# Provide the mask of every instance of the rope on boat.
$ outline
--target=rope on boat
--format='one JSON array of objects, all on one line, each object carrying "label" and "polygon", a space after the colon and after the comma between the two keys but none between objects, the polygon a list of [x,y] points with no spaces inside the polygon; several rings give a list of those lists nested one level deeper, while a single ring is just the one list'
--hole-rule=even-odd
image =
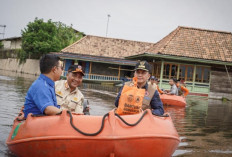
[{"label": "rope on boat", "polygon": [[[100,129],[95,133],[86,133],[80,130],[73,124],[73,120],[72,113],[69,111],[66,112],[70,115],[70,123],[73,128],[78,132],[81,134],[85,135],[86,136],[95,136],[99,134],[103,130],[105,122],[105,118],[109,116],[109,113],[105,114],[102,119],[102,123]],[[138,121],[132,124],[129,123],[124,120],[121,116],[116,113],[115,112],[115,116],[116,116],[124,123],[129,126],[135,126],[139,124],[144,117],[148,112],[147,110],[145,111],[144,111],[141,117],[140,117]],[[167,114],[165,115],[157,115],[155,116],[164,117],[169,117],[169,115]]]},{"label": "rope on boat", "polygon": [[95,133],[86,133],[80,130],[74,126],[73,121],[72,113],[69,111],[66,112],[70,115],[70,123],[73,128],[78,132],[81,134],[85,135],[86,136],[95,136],[99,134],[99,132],[100,134],[103,129],[105,121],[105,118],[109,116],[109,113],[105,114],[102,119],[102,121],[101,128]]},{"label": "rope on boat", "polygon": [[136,123],[132,124],[129,123],[124,120],[121,116],[116,113],[115,112],[115,116],[116,116],[123,122],[127,125],[130,126],[135,126],[140,123],[140,122],[147,113],[147,111],[148,110],[144,111],[142,115]]}]

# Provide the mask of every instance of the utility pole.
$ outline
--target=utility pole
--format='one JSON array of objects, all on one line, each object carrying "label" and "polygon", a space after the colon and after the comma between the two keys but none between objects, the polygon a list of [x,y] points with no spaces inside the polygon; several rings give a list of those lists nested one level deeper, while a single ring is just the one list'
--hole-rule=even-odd
[{"label": "utility pole", "polygon": [[4,38],[6,25],[0,25],[0,27],[3,27],[3,33],[1,33],[0,34],[2,34],[3,40]]},{"label": "utility pole", "polygon": [[107,21],[106,33],[106,37],[107,37],[108,31],[109,19],[111,17],[109,13],[107,16],[107,18],[108,16]]}]

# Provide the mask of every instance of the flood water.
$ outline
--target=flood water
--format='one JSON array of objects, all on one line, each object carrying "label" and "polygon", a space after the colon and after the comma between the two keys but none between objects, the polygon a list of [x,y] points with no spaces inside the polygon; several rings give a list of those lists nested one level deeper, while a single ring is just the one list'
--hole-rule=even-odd
[{"label": "flood water", "polygon": [[[232,102],[224,102],[213,100],[209,100],[204,97],[189,97],[187,100],[187,108],[165,106],[165,111],[170,113],[172,119],[181,139],[179,146],[173,156],[200,157],[214,156],[219,157],[232,157]],[[0,157],[7,157],[12,156],[5,143],[7,137],[11,129],[14,118],[15,118],[24,102],[25,95],[32,82],[37,78],[37,76],[21,74],[12,72],[0,71]],[[114,108],[114,101],[118,91],[118,87],[95,85],[97,84],[82,84],[81,90],[85,97],[89,100],[90,106],[90,113],[93,115],[102,115]]]}]

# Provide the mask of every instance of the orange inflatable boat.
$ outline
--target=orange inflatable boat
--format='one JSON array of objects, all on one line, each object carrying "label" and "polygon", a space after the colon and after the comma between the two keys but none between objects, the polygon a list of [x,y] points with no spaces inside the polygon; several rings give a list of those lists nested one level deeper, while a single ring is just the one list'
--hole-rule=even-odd
[{"label": "orange inflatable boat", "polygon": [[184,107],[186,106],[186,102],[185,98],[184,98],[180,96],[172,95],[162,94],[161,96],[160,94],[161,101],[162,101],[164,105],[171,105]]},{"label": "orange inflatable boat", "polygon": [[151,110],[147,110],[140,114],[119,116],[112,111],[103,116],[94,116],[78,115],[71,113],[68,111],[63,111],[61,115],[49,116],[34,116],[30,114],[26,120],[22,122],[15,120],[13,127],[6,142],[6,143],[11,151],[18,156],[49,157],[77,156],[84,157],[88,156],[93,157],[126,157],[124,156],[139,157],[143,156],[146,157],[170,157],[176,149],[180,141],[178,134],[173,124],[171,119],[168,115],[161,117],[152,115]]}]

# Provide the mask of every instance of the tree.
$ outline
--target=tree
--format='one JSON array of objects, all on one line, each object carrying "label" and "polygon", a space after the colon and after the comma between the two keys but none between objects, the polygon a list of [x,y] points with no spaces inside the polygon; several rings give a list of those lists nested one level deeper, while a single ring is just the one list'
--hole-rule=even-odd
[{"label": "tree", "polygon": [[29,23],[23,31],[22,29],[22,48],[26,55],[26,57],[33,58],[39,58],[41,55],[46,54],[50,52],[58,52],[62,49],[66,47],[79,39],[83,36],[83,33],[78,32],[73,29],[72,26],[67,26],[64,24],[60,22],[52,22],[52,20],[51,19],[46,22],[42,19],[35,18],[34,22],[29,22]]},{"label": "tree", "polygon": [[1,40],[0,42],[0,49],[3,48],[4,45],[3,44]]}]

